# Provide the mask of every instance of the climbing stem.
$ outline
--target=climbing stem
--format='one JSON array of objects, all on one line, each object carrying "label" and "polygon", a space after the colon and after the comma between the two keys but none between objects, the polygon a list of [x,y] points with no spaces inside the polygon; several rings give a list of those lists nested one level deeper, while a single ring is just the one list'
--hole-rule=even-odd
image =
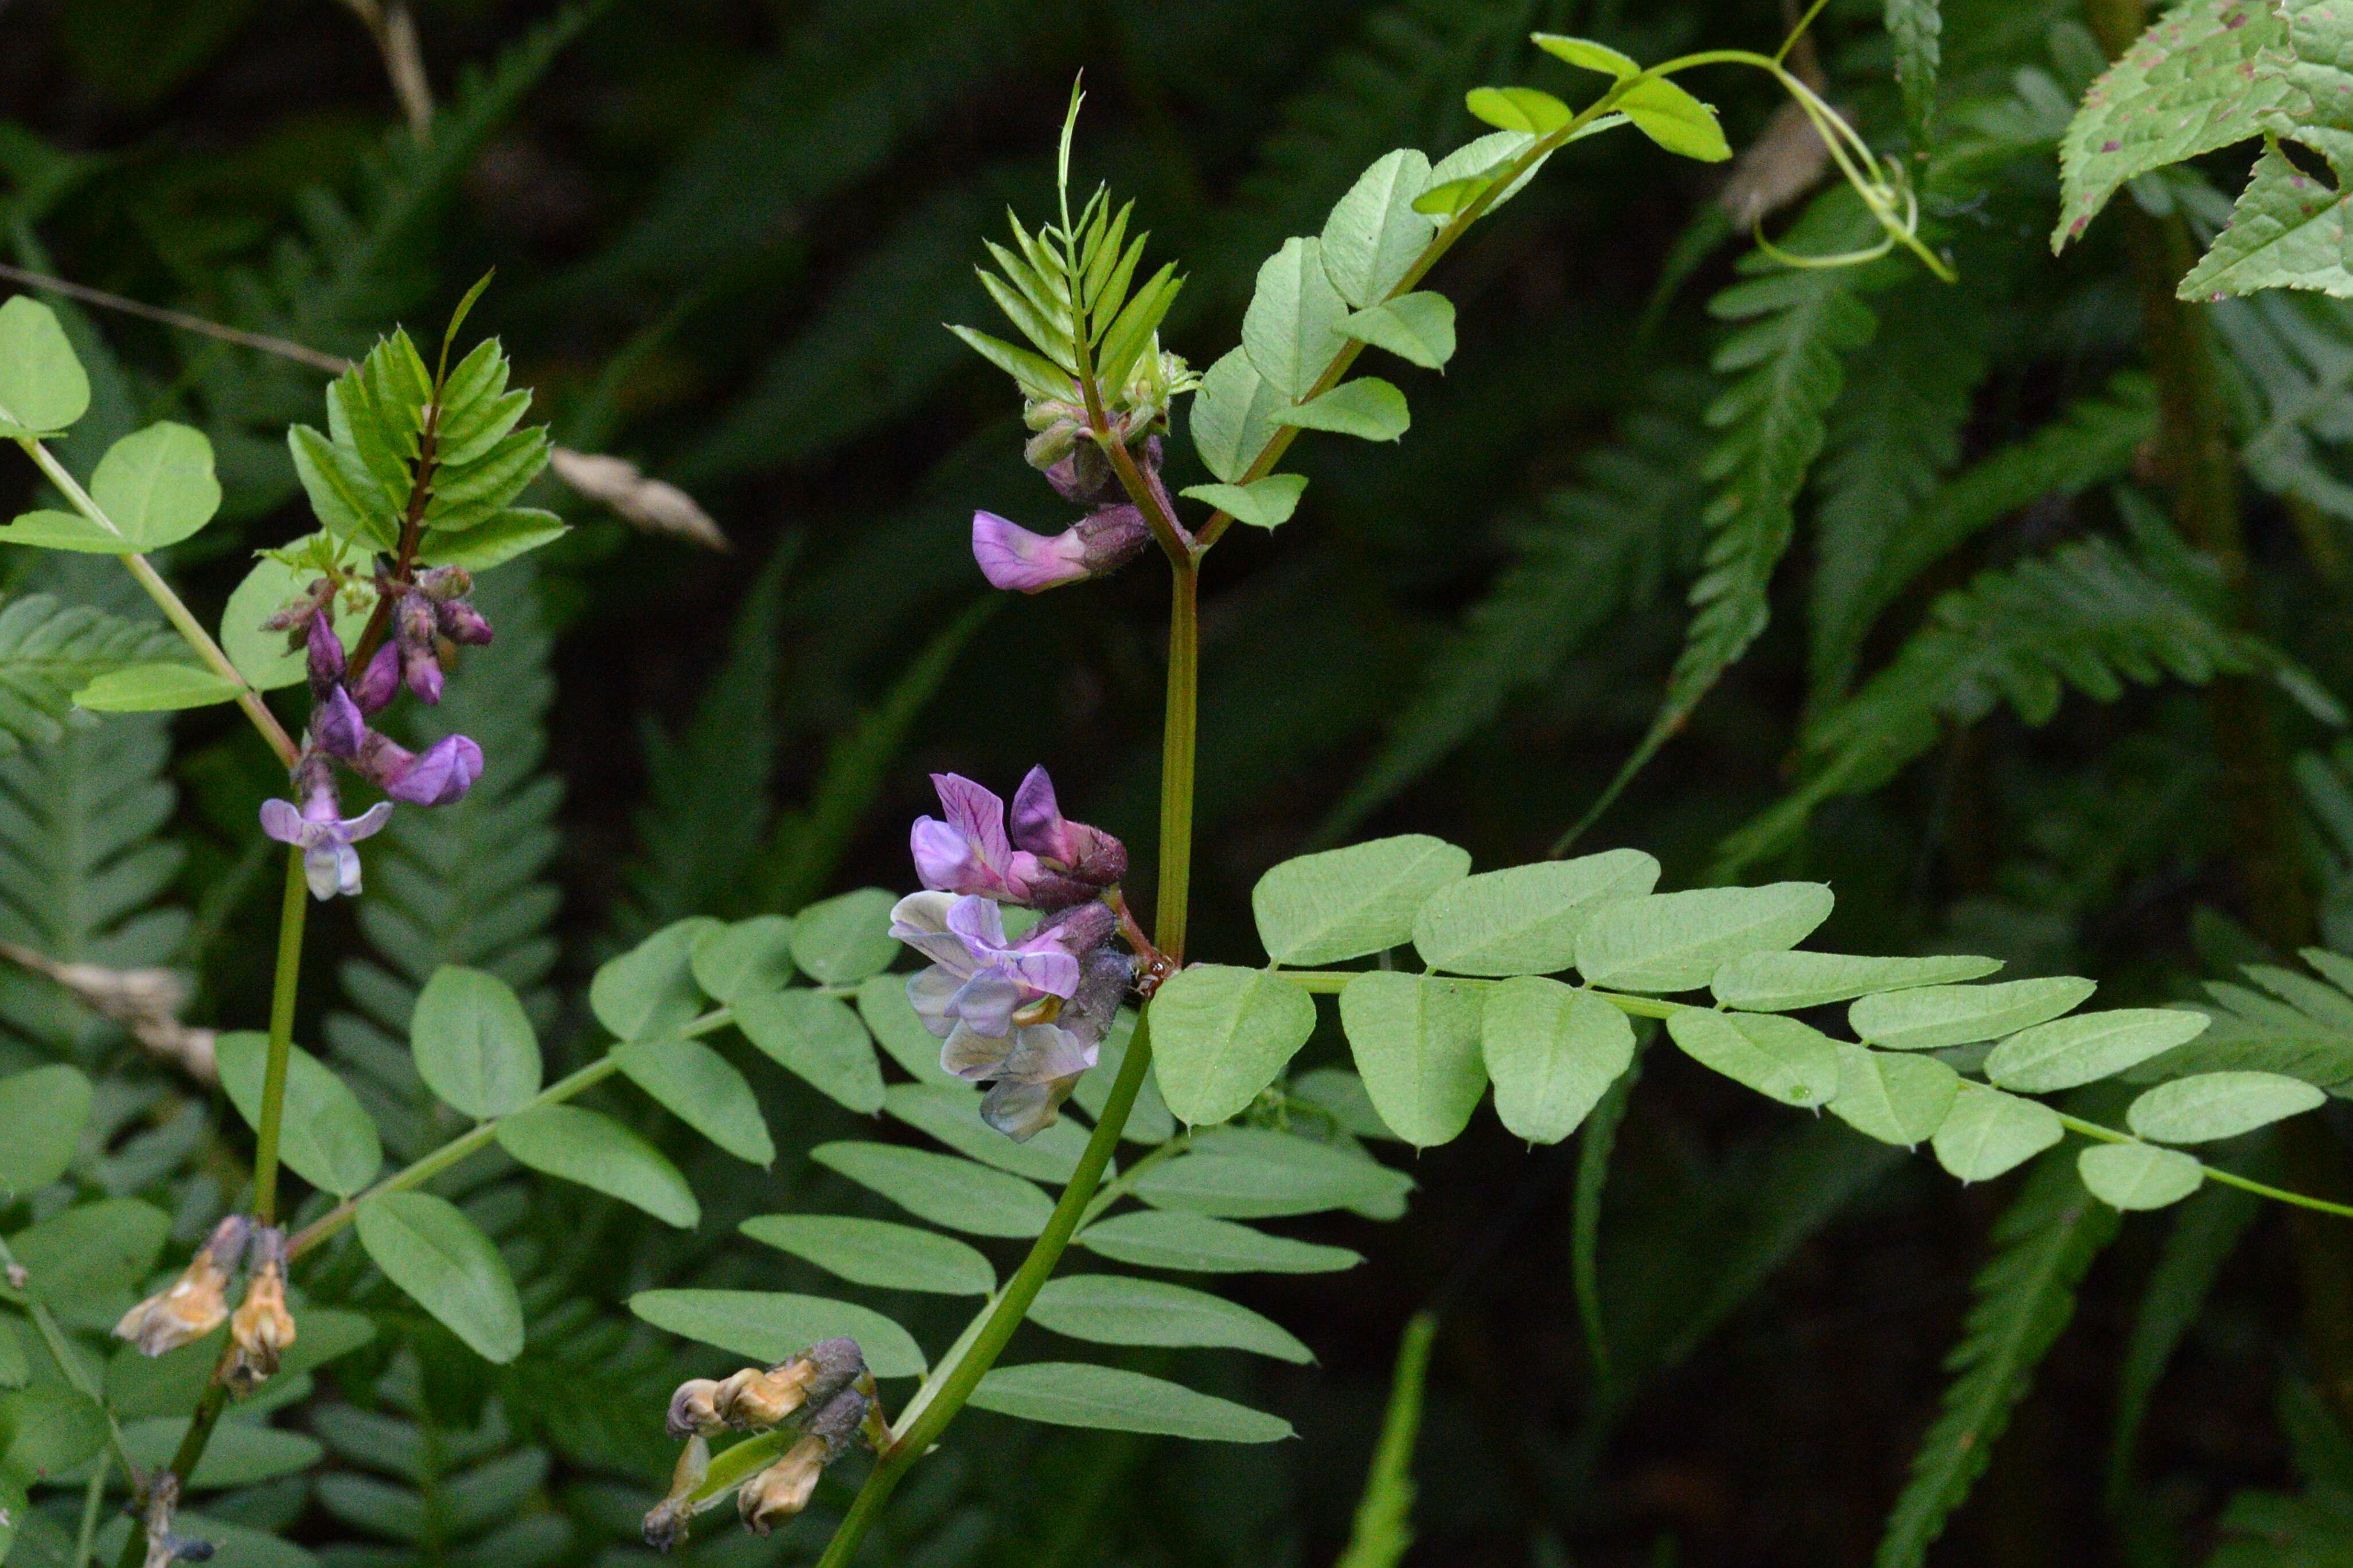
[{"label": "climbing stem", "polygon": [[263,1226],[274,1225],[284,1102],[307,912],[307,884],[302,850],[288,850],[264,1080],[257,1132],[253,1205],[254,1217]]}]

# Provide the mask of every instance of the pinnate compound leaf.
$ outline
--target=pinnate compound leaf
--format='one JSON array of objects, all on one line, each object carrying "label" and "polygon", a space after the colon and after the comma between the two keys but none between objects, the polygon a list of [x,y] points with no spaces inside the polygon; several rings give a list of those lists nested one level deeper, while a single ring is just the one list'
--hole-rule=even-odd
[{"label": "pinnate compound leaf", "polygon": [[1051,1213],[1052,1204],[1034,1184],[955,1156],[873,1142],[837,1142],[817,1146],[811,1158],[933,1224],[971,1234],[1025,1238],[1039,1235]]},{"label": "pinnate compound leaf", "polygon": [[1348,1249],[1275,1237],[1229,1221],[1176,1210],[1145,1210],[1116,1215],[1091,1225],[1075,1237],[1076,1244],[1106,1258],[1133,1266],[1212,1274],[1244,1272],[1314,1273],[1349,1269],[1364,1260],[1361,1255]]},{"label": "pinnate compound leaf", "polygon": [[54,1063],[0,1079],[0,1194],[13,1204],[59,1179],[69,1165],[90,1110],[93,1090],[90,1079],[75,1067]]},{"label": "pinnate compound leaf", "polygon": [[1292,237],[1261,267],[1242,330],[1243,349],[1262,378],[1292,402],[1304,398],[1348,342],[1339,332],[1339,322],[1348,312],[1348,305],[1324,273],[1319,239]]},{"label": "pinnate compound leaf", "polygon": [[2205,1173],[2198,1160],[2177,1150],[2163,1149],[2144,1143],[2097,1143],[2080,1152],[2076,1164],[2084,1184],[2103,1202],[2119,1210],[2147,1210],[2168,1206],[2194,1194],[2203,1183]]},{"label": "pinnate compound leaf", "polygon": [[2192,1039],[2210,1025],[2204,1014],[2174,1009],[2118,1009],[2053,1020],[2006,1037],[1985,1060],[1987,1079],[2005,1088],[2033,1092],[2047,1092],[2072,1088],[2118,1073]]},{"label": "pinnate compound leaf", "polygon": [[1950,1067],[1931,1058],[1888,1054],[1838,1041],[1840,1076],[1838,1091],[1827,1109],[1862,1134],[1888,1143],[1912,1148],[1933,1136],[1942,1125],[1959,1090],[1961,1080]]},{"label": "pinnate compound leaf", "polygon": [[1248,1108],[1312,1036],[1315,1023],[1315,1005],[1306,991],[1271,972],[1203,963],[1183,970],[1160,988],[1150,1003],[1155,1075],[1169,1109],[1182,1121],[1197,1125],[1222,1122]]},{"label": "pinnate compound leaf", "polygon": [[524,1326],[513,1280],[493,1245],[460,1211],[445,1200],[422,1192],[379,1193],[360,1205],[355,1218],[361,1244],[385,1275],[485,1360],[502,1364],[519,1355],[524,1344]]},{"label": "pinnate compound leaf", "polygon": [[1841,1068],[1836,1042],[1799,1021],[1770,1015],[1730,1015],[1693,1007],[1674,1014],[1668,1021],[1669,1033],[1680,1047],[1697,1061],[1784,1104],[1810,1108],[1829,1103],[1841,1089]]},{"label": "pinnate compound leaf", "polygon": [[1933,1136],[1933,1147],[1939,1163],[1951,1174],[1965,1183],[1991,1180],[2060,1142],[2064,1131],[2056,1113],[2044,1105],[1963,1079],[1949,1110]]},{"label": "pinnate compound leaf", "polygon": [[1294,1435],[1290,1424],[1278,1417],[1138,1373],[1083,1363],[1038,1363],[993,1369],[981,1379],[969,1402],[975,1407],[1044,1424],[1216,1441],[1255,1443],[1278,1441]]},{"label": "pinnate compound leaf", "polygon": [[610,1054],[624,1074],[652,1099],[723,1150],[750,1163],[765,1166],[774,1162],[776,1150],[754,1093],[740,1071],[711,1047],[697,1039],[671,1037],[617,1045]]},{"label": "pinnate compound leaf", "polygon": [[[2178,287],[2178,297],[2187,300],[2213,300],[2278,288],[2311,289],[2339,298],[2353,296],[2353,271],[2347,267],[2347,193],[2305,173],[2274,145],[2259,156],[2224,229]],[[2256,0],[2238,0],[2252,7]]]},{"label": "pinnate compound leaf", "polygon": [[2092,1201],[2063,1163],[2053,1160],[2038,1168],[1994,1226],[1994,1255],[1973,1281],[1973,1304],[1947,1364],[1955,1376],[1945,1391],[1939,1412],[1914,1458],[1910,1479],[1894,1508],[1874,1560],[1875,1568],[1920,1568],[1949,1515],[1966,1500],[2042,1360],[2073,1315],[2076,1289],[2099,1252],[2116,1231],[2116,1215]]},{"label": "pinnate compound leaf", "polygon": [[1941,20],[1939,0],[1886,0],[1883,21],[1896,49],[1895,74],[1903,90],[1907,119],[1916,142],[1926,143],[1926,132],[1934,104],[1940,56]]},{"label": "pinnate compound leaf", "polygon": [[121,533],[127,549],[142,552],[161,549],[194,535],[210,521],[222,500],[210,442],[200,432],[178,423],[162,422],[118,440],[100,460],[90,483],[90,498]]},{"label": "pinnate compound leaf", "polygon": [[1799,951],[1751,953],[1725,963],[1710,982],[1713,994],[1727,1006],[1756,1012],[1794,1011],[1869,994],[1977,979],[2000,970],[2001,960],[1964,955],[1881,958]]},{"label": "pinnate compound leaf", "polygon": [[1023,1142],[1015,1142],[980,1121],[978,1089],[959,1080],[951,1084],[893,1084],[883,1092],[883,1109],[893,1117],[925,1132],[969,1158],[1026,1178],[1058,1184],[1069,1182],[1082,1156],[1087,1139],[1084,1131],[1069,1121],[1059,1121]]},{"label": "pinnate compound leaf", "polygon": [[1470,89],[1464,101],[1472,116],[1497,129],[1542,136],[1567,126],[1574,117],[1573,111],[1560,99],[1539,89],[1522,87],[1482,87]]},{"label": "pinnate compound leaf", "polygon": [[698,942],[722,924],[707,917],[691,917],[661,929],[629,951],[608,961],[596,971],[590,986],[590,1006],[598,1022],[621,1041],[644,1041],[691,1022],[702,1012],[703,995],[691,973],[691,955]]},{"label": "pinnate compound leaf", "polygon": [[742,1032],[764,1053],[849,1110],[868,1115],[883,1108],[884,1089],[873,1043],[855,1013],[841,999],[802,988],[754,992],[734,1004],[735,1020]]},{"label": "pinnate compound leaf", "polygon": [[935,1233],[890,1222],[831,1215],[775,1215],[744,1220],[740,1227],[748,1237],[802,1258],[854,1283],[875,1288],[954,1295],[987,1295],[996,1289],[996,1276],[987,1258],[966,1244]]},{"label": "pinnate compound leaf", "polygon": [[1405,395],[1390,383],[1377,377],[1363,376],[1346,382],[1275,416],[1275,424],[1334,432],[1372,441],[1399,441],[1411,424]]},{"label": "pinnate compound leaf", "polygon": [[2052,241],[2054,252],[2079,235],[2121,185],[2134,177],[2258,135],[2263,114],[2290,103],[2295,91],[2281,75],[2260,65],[2263,52],[2285,47],[2288,29],[2263,0],[2191,0],[2166,11],[2088,90],[2060,144],[2063,199]]},{"label": "pinnate compound leaf", "polygon": [[1577,938],[1596,912],[1610,904],[1644,896],[1655,886],[1660,866],[1652,857],[1635,849],[1619,849],[1567,860],[1541,862],[1472,876],[1441,888],[1423,903],[1412,921],[1413,943],[1427,965],[1450,973],[1490,976],[1552,973],[1569,968],[1575,962]]},{"label": "pinnate compound leaf", "polygon": [[769,1364],[784,1362],[823,1340],[845,1336],[857,1340],[870,1370],[878,1377],[919,1376],[928,1363],[915,1341],[899,1325],[878,1312],[851,1303],[793,1293],[725,1289],[658,1289],[638,1292],[628,1300],[632,1313],[659,1329]]},{"label": "pinnate compound leaf", "polygon": [[1112,1344],[1240,1349],[1303,1365],[1314,1360],[1308,1348],[1282,1328],[1256,1312],[1212,1294],[1166,1282],[1105,1274],[1077,1274],[1052,1279],[1040,1290],[1029,1316],[1047,1329],[1074,1338]]},{"label": "pinnate compound leaf", "polygon": [[1211,365],[1194,394],[1188,415],[1188,431],[1204,466],[1221,481],[1239,485],[1277,430],[1276,417],[1288,405],[1282,391],[1260,374],[1243,349],[1237,347]]},{"label": "pinnate compound leaf", "polygon": [[1615,989],[1662,993],[1692,990],[1706,985],[1723,964],[1748,953],[1786,949],[1805,939],[1829,917],[1835,900],[1828,885],[1786,881],[1755,888],[1702,889],[1613,902],[1597,912],[1577,934],[1577,966],[1589,984]]},{"label": "pinnate compound leaf", "polygon": [[500,1120],[496,1129],[496,1140],[508,1153],[526,1166],[622,1200],[674,1226],[691,1227],[699,1222],[701,1210],[690,1185],[668,1158],[637,1132],[608,1117],[567,1104],[546,1104]]},{"label": "pinnate compound leaf", "polygon": [[1440,369],[1452,358],[1456,347],[1455,310],[1451,300],[1436,292],[1418,291],[1354,312],[1341,321],[1338,330],[1346,336],[1386,350],[1423,368]]},{"label": "pinnate compound leaf", "polygon": [[1237,521],[1271,530],[1290,520],[1307,483],[1305,477],[1293,474],[1271,474],[1244,485],[1218,483],[1188,487],[1179,493],[1229,513]]},{"label": "pinnate compound leaf", "polygon": [[1401,1138],[1419,1148],[1446,1143],[1461,1133],[1488,1081],[1482,1054],[1482,989],[1469,983],[1393,972],[1372,972],[1351,978],[1339,996],[1342,1023],[1364,1085],[1383,1121]]},{"label": "pinnate compound leaf", "polygon": [[1224,1129],[1198,1138],[1193,1151],[1141,1173],[1134,1187],[1137,1196],[1153,1206],[1232,1219],[1267,1218],[1346,1208],[1381,1218],[1402,1214],[1405,1194],[1414,1186],[1410,1179],[1359,1152],[1268,1130]]},{"label": "pinnate compound leaf", "polygon": [[1430,163],[1419,151],[1400,149],[1386,154],[1365,172],[1328,216],[1321,237],[1321,256],[1327,277],[1345,300],[1360,310],[1388,299],[1430,245],[1435,231],[1428,216],[1415,209],[1414,201],[1430,183]]},{"label": "pinnate compound leaf", "polygon": [[899,952],[899,944],[889,936],[890,910],[897,900],[888,890],[868,887],[828,899],[801,910],[796,918],[791,942],[793,955],[800,969],[823,984],[856,984],[885,969]]},{"label": "pinnate compound leaf", "polygon": [[778,990],[789,983],[796,972],[790,946],[794,922],[789,918],[772,914],[753,917],[702,934],[691,953],[690,969],[700,987],[713,999],[731,1006],[745,995]]},{"label": "pinnate compound leaf", "polygon": [[1601,998],[1547,979],[1524,976],[1507,980],[1487,992],[1481,1022],[1481,1050],[1485,1069],[1493,1085],[1496,1113],[1510,1131],[1531,1143],[1557,1143],[1576,1130],[1611,1085],[1631,1064],[1635,1043],[1630,1024],[1620,1009]]},{"label": "pinnate compound leaf", "polygon": [[1417,912],[1434,893],[1469,875],[1469,852],[1429,836],[1405,835],[1294,858],[1269,869],[1253,889],[1252,905],[1261,941],[1275,963],[1302,967],[1357,957],[1402,944],[1411,936]]},{"label": "pinnate compound leaf", "polygon": [[2216,1071],[2176,1079],[2142,1093],[2127,1109],[2126,1124],[2141,1138],[2167,1143],[2195,1143],[2233,1137],[2320,1107],[2327,1099],[2323,1089],[2282,1074],[2256,1071]]},{"label": "pinnate compound leaf", "polygon": [[2072,1011],[2093,994],[2096,983],[2077,977],[2059,976],[1979,985],[1940,984],[1867,995],[1856,1001],[1848,1011],[1849,1025],[1859,1038],[1887,1050],[1927,1050],[1997,1038],[2053,1019]]},{"label": "pinnate compound leaf", "polygon": [[89,381],[57,317],[49,308],[20,293],[0,305],[0,437],[55,434],[76,423],[88,409],[90,395]]},{"label": "pinnate compound leaf", "polygon": [[161,662],[136,665],[104,672],[72,695],[75,706],[98,712],[134,712],[168,711],[216,705],[236,700],[243,689],[240,684],[192,663]]},{"label": "pinnate compound leaf", "polygon": [[518,1111],[539,1093],[543,1078],[536,1034],[512,988],[484,971],[446,964],[437,970],[417,998],[410,1030],[411,1047],[418,1074],[435,1095],[464,1114],[483,1121]]},{"label": "pinnate compound leaf", "polygon": [[[365,1188],[382,1165],[382,1150],[376,1128],[355,1095],[337,1074],[300,1046],[290,1046],[286,1089],[281,1117],[280,1154],[283,1163],[313,1185],[346,1199]],[[268,1055],[268,1037],[257,1031],[237,1031],[219,1035],[215,1047],[222,1087],[248,1125],[259,1128]]]},{"label": "pinnate compound leaf", "polygon": [[1531,36],[1538,47],[1567,64],[1622,79],[1639,74],[1641,68],[1639,62],[1615,48],[1586,39],[1557,34],[1539,32]]}]

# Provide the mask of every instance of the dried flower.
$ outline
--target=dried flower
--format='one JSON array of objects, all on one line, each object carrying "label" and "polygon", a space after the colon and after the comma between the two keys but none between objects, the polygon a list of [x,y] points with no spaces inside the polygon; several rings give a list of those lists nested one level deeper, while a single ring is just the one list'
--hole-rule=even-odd
[{"label": "dried flower", "polygon": [[674,1392],[667,1412],[666,1428],[673,1438],[685,1438],[697,1435],[706,1435],[722,1429],[724,1425],[717,1411],[716,1394],[721,1385],[718,1380],[697,1378],[681,1383]]},{"label": "dried flower", "polygon": [[356,896],[362,889],[362,868],[353,844],[380,831],[394,809],[389,802],[378,802],[355,818],[343,819],[331,766],[323,754],[311,751],[298,766],[297,777],[304,801],[300,808],[282,799],[265,800],[259,810],[259,822],[268,837],[302,849],[305,876],[314,898],[323,900],[339,896]]},{"label": "dried flower", "polygon": [[636,464],[607,454],[586,454],[557,447],[550,452],[550,467],[564,483],[584,497],[602,503],[628,521],[646,531],[679,535],[722,552],[733,547],[713,520],[687,492],[667,482],[645,477]]},{"label": "dried flower", "polygon": [[990,584],[1003,590],[1033,593],[1112,573],[1134,559],[1150,540],[1150,530],[1141,511],[1131,503],[1103,506],[1060,533],[1050,537],[1037,534],[987,510],[975,511],[971,542],[975,557]]},{"label": "dried flower", "polygon": [[286,1238],[281,1229],[261,1226],[254,1232],[252,1258],[245,1298],[231,1319],[230,1350],[223,1378],[238,1395],[248,1394],[278,1371],[283,1352],[296,1342],[296,1326],[285,1300]]},{"label": "dried flower", "polygon": [[[689,1436],[674,1470],[671,1487],[665,1499],[644,1517],[643,1534],[648,1544],[665,1552],[687,1540],[693,1510],[692,1493],[703,1483],[709,1468],[710,1452],[707,1440],[699,1431]],[[674,1436],[679,1400],[675,1395],[672,1405]],[[682,1385],[680,1394],[683,1395],[688,1385]],[[711,1380],[693,1380],[709,1384]]]},{"label": "dried flower", "polygon": [[712,1401],[717,1416],[728,1426],[754,1429],[771,1427],[781,1422],[805,1404],[810,1385],[820,1375],[818,1364],[803,1356],[765,1370],[746,1368],[720,1382]]},{"label": "dried flower", "polygon": [[48,978],[100,1016],[125,1025],[146,1049],[182,1067],[190,1075],[206,1083],[216,1082],[216,1030],[185,1025],[178,1016],[193,996],[193,985],[181,972],[159,968],[113,969],[96,964],[63,963],[30,948],[0,940],[0,957]]},{"label": "dried flower", "polygon": [[146,1356],[156,1357],[207,1335],[228,1316],[225,1289],[245,1249],[250,1224],[244,1216],[233,1215],[222,1220],[177,1279],[165,1289],[135,1304],[114,1327],[113,1334],[132,1343]]},{"label": "dried flower", "polygon": [[765,1536],[777,1524],[795,1517],[805,1509],[825,1468],[828,1445],[825,1439],[813,1435],[801,1437],[785,1457],[747,1481],[738,1494],[738,1508],[745,1526]]}]

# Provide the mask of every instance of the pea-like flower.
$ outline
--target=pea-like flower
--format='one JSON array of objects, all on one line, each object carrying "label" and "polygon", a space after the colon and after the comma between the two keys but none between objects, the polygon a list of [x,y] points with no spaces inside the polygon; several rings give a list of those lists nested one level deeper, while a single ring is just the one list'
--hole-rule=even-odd
[{"label": "pea-like flower", "polygon": [[979,1109],[983,1121],[1015,1142],[1025,1142],[1059,1120],[1060,1110],[1084,1072],[1097,1064],[1101,1046],[1134,980],[1134,960],[1106,943],[1085,955],[1080,984],[1072,997],[1060,1005],[1054,1020],[1018,1027],[1008,1041],[989,1041],[963,1031],[943,1050],[943,1067],[969,1080],[991,1083]]},{"label": "pea-like flower", "polygon": [[1042,871],[1034,855],[1014,849],[1007,833],[1005,801],[984,786],[955,773],[934,773],[932,778],[946,816],[945,821],[926,816],[917,818],[911,834],[911,848],[917,873],[925,889],[959,895],[976,895],[1015,903],[1028,903],[1031,884]]},{"label": "pea-like flower", "polygon": [[260,825],[268,837],[302,849],[306,880],[313,896],[320,900],[359,894],[363,886],[361,862],[353,845],[381,830],[394,811],[390,802],[378,802],[354,818],[343,818],[331,765],[324,755],[312,751],[298,767],[297,779],[303,799],[301,808],[283,799],[267,799],[259,809]]},{"label": "pea-like flower", "polygon": [[1150,530],[1141,511],[1132,504],[1103,506],[1061,532],[1050,537],[1036,533],[990,511],[979,510],[973,515],[972,545],[975,557],[990,584],[1000,589],[1031,594],[1113,572],[1134,558],[1150,540]]},{"label": "pea-like flower", "polygon": [[1015,796],[1011,811],[1010,843],[1037,860],[1039,871],[1031,879],[1031,902],[1048,910],[1091,900],[1124,879],[1127,857],[1123,842],[1103,830],[1065,818],[1060,813],[1052,782],[1043,766],[1036,766],[1026,775]]},{"label": "pea-like flower", "polygon": [[934,1036],[946,1038],[959,1026],[1000,1039],[1010,1034],[1017,1011],[1048,997],[1069,997],[1080,980],[1080,954],[1108,934],[1113,917],[1099,903],[1100,921],[1089,915],[1077,924],[1049,920],[1015,942],[1006,937],[1001,909],[989,899],[933,891],[910,895],[894,906],[891,934],[933,960],[932,966],[909,979],[909,1001]]},{"label": "pea-like flower", "polygon": [[250,1224],[244,1216],[233,1215],[222,1220],[177,1279],[165,1289],[135,1304],[114,1327],[113,1334],[131,1342],[145,1356],[157,1357],[207,1335],[228,1316],[225,1290],[246,1248]]},{"label": "pea-like flower", "polygon": [[230,1320],[230,1349],[223,1377],[232,1390],[241,1394],[248,1394],[277,1373],[283,1352],[295,1342],[298,1331],[286,1302],[285,1281],[286,1238],[281,1229],[262,1226],[254,1232],[253,1253],[245,1298]]}]

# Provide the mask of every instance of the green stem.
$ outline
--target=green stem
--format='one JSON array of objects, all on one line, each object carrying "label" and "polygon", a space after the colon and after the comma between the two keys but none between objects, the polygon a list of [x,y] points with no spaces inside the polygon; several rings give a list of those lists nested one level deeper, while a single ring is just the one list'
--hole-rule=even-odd
[{"label": "green stem", "polygon": [[[2294,1206],[2345,1217],[2353,1217],[2353,1207],[2271,1185],[2201,1162],[2200,1166],[2206,1178]],[[2063,1125],[2078,1134],[2104,1142],[2127,1144],[2144,1142],[2130,1134],[2064,1113],[2056,1113]]]},{"label": "green stem", "polygon": [[[210,670],[238,687],[237,701],[285,766],[290,770],[299,759],[299,750],[267,705],[171,587],[142,554],[127,550],[118,558]],[[122,532],[39,439],[17,437],[18,445],[85,519],[120,539]]]},{"label": "green stem", "polygon": [[1172,965],[1182,965],[1187,947],[1194,810],[1198,671],[1198,563],[1190,557],[1172,563],[1172,605],[1161,784],[1157,900],[1153,942]]},{"label": "green stem", "polygon": [[1122,1132],[1150,1063],[1149,1013],[1139,1022],[1112,1091],[1071,1179],[1064,1190],[1043,1233],[987,1314],[966,1352],[939,1381],[936,1394],[898,1436],[875,1467],[818,1564],[818,1568],[846,1568],[884,1503],[909,1468],[926,1453],[965,1404],[1012,1337],[1076,1231]]},{"label": "green stem", "polygon": [[88,1483],[70,1568],[86,1568],[91,1560],[98,1521],[103,1500],[105,1484],[111,1473],[113,1455],[102,1448],[93,1462],[92,1473]]},{"label": "green stem", "polygon": [[308,891],[303,851],[290,847],[288,854],[262,1098],[257,1131],[253,1208],[257,1221],[264,1226],[275,1225],[281,1123],[307,913]]}]

